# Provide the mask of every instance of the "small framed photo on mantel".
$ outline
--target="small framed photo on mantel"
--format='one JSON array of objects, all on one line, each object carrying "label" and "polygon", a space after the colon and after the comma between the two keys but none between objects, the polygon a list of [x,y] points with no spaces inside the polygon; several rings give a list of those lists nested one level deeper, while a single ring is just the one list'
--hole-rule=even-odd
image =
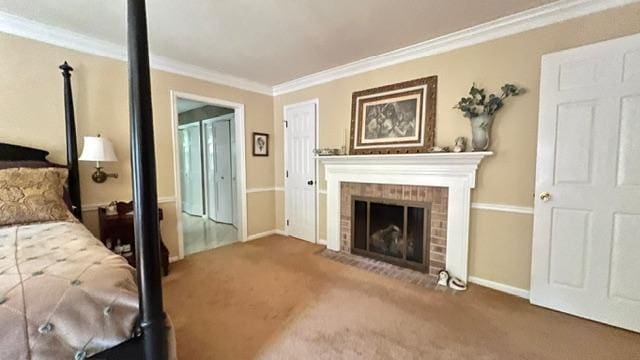
[{"label": "small framed photo on mantel", "polygon": [[428,77],[399,83],[356,92],[352,96],[352,111],[350,145],[350,154],[389,154],[426,152],[434,145],[437,83],[437,76]]},{"label": "small framed photo on mantel", "polygon": [[269,146],[268,142],[269,138],[269,135],[265,133],[261,133],[253,132],[253,156],[268,156],[268,150]]}]

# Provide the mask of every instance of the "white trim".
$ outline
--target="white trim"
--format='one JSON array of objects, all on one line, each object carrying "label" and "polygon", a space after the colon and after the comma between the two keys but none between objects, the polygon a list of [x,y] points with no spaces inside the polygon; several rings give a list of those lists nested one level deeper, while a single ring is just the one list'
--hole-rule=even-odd
[{"label": "white trim", "polygon": [[[94,203],[92,204],[83,205],[82,207],[82,211],[84,212],[95,211],[100,207],[105,207],[110,203]],[[176,198],[172,196],[168,197],[159,197],[158,199],[158,204],[175,202]]]},{"label": "white trim", "polygon": [[[286,188],[287,178],[286,174],[287,168],[287,149],[288,143],[287,139],[286,122],[287,122],[286,113],[289,108],[311,104],[315,105],[315,129],[314,127],[315,135],[315,147],[320,143],[319,138],[320,109],[319,98],[315,98],[310,100],[284,105],[282,115],[283,121],[282,126],[284,139],[283,144],[284,161],[283,178],[286,185],[281,189],[284,193],[284,219],[285,233],[288,237],[288,227],[286,223],[287,219],[289,218],[287,208]],[[319,186],[318,181],[319,167],[319,163],[316,158],[314,162],[315,172],[314,182],[315,194],[315,232],[313,242],[318,244],[319,234]]]},{"label": "white trim", "polygon": [[[0,12],[0,32],[6,33],[94,55],[106,57],[126,62],[126,47],[54,26],[48,25],[28,19],[4,12]],[[150,64],[153,69],[169,72],[236,88],[268,95],[272,95],[272,87],[250,80],[221,73],[161,56],[150,54]]]},{"label": "white trim", "polygon": [[222,85],[224,85],[244,90],[272,96],[273,91],[271,86],[246,79],[226,74],[185,63],[175,60],[151,54],[150,57],[150,66],[154,69],[168,72]]},{"label": "white trim", "polygon": [[322,245],[326,246],[327,245],[327,241],[328,240],[324,239],[319,238],[317,242],[318,245]]},{"label": "white trim", "polygon": [[[317,159],[314,161],[315,169],[315,177],[314,181],[316,193],[315,196],[315,203],[316,207],[315,212],[315,243],[318,244],[320,240],[320,212],[319,189],[319,185],[318,176],[320,169],[320,163]],[[315,147],[319,147],[320,141],[320,102],[319,98],[316,98],[309,101],[314,102],[316,107],[315,122]]]},{"label": "white trim", "polygon": [[470,206],[474,209],[478,209],[496,211],[513,213],[528,214],[533,214],[533,207],[526,207],[511,205],[504,204],[484,203],[474,203]]},{"label": "white trim", "polygon": [[529,300],[529,290],[524,289],[484,279],[473,276],[469,276],[468,281],[472,283],[485,287],[516,296],[525,299]]},{"label": "white trim", "polygon": [[246,184],[245,117],[244,104],[232,102],[224,100],[170,90],[170,100],[172,123],[172,139],[173,155],[174,177],[174,189],[176,196],[177,227],[178,231],[179,255],[180,259],[184,258],[184,245],[182,221],[181,216],[181,205],[180,169],[178,141],[178,120],[177,99],[182,98],[232,108],[234,109],[234,121],[236,141],[236,154],[237,160],[236,165],[238,168],[236,172],[237,180],[238,198],[240,213],[239,219],[240,225],[240,241],[245,241],[247,237],[248,212],[247,205]]},{"label": "white trim", "polygon": [[273,95],[277,96],[380,68],[412,60],[442,53],[508,36],[597,12],[637,2],[639,0],[562,0],[527,10],[429,40],[413,45],[332,68],[273,86]]},{"label": "white trim", "polygon": [[254,234],[251,235],[247,237],[245,241],[250,241],[266,237],[272,235],[281,235],[286,236],[285,232],[283,230],[277,229],[272,229],[274,230],[270,230]]},{"label": "white trim", "polygon": [[182,259],[178,256],[172,256],[170,257],[169,258],[169,263],[173,263],[178,261]]},{"label": "white trim", "polygon": [[278,191],[276,187],[264,187],[260,188],[250,188],[246,190],[247,195],[248,194],[251,193],[268,192],[272,192]]}]

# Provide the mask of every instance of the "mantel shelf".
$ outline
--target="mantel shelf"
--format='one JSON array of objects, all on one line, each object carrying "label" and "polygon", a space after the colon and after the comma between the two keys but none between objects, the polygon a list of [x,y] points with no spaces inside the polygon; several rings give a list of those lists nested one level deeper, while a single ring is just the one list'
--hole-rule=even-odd
[{"label": "mantel shelf", "polygon": [[322,163],[327,164],[373,164],[382,165],[386,164],[401,165],[409,165],[413,164],[420,165],[427,165],[431,164],[438,165],[450,164],[454,165],[476,165],[485,157],[493,155],[494,152],[486,151],[484,152],[464,152],[456,153],[452,152],[432,153],[393,154],[352,155],[315,156],[315,158]]},{"label": "mantel shelf", "polygon": [[473,152],[462,152],[456,153],[452,152],[430,153],[398,154],[382,154],[360,155],[342,155],[316,156],[315,158],[322,162],[332,163],[349,162],[370,162],[386,161],[386,160],[394,162],[400,161],[403,162],[421,162],[449,160],[464,160],[475,161],[480,160],[486,156],[494,155],[492,151],[475,151]]}]

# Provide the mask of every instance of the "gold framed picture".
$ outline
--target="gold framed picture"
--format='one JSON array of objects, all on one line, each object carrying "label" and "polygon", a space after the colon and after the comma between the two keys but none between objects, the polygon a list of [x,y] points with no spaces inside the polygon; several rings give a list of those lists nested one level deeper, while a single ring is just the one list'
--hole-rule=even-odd
[{"label": "gold framed picture", "polygon": [[350,143],[350,154],[372,154],[415,153],[426,152],[434,145],[437,83],[437,75],[356,92],[352,96],[352,113]]}]

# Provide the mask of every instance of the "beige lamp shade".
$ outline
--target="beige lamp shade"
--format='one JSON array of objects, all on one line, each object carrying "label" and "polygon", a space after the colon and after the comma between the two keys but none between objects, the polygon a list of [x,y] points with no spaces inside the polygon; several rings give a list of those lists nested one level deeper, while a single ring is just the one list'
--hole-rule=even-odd
[{"label": "beige lamp shade", "polygon": [[112,143],[108,139],[98,136],[99,137],[84,136],[84,145],[82,153],[78,160],[86,161],[107,162],[113,162],[118,161],[117,157],[116,157]]}]

